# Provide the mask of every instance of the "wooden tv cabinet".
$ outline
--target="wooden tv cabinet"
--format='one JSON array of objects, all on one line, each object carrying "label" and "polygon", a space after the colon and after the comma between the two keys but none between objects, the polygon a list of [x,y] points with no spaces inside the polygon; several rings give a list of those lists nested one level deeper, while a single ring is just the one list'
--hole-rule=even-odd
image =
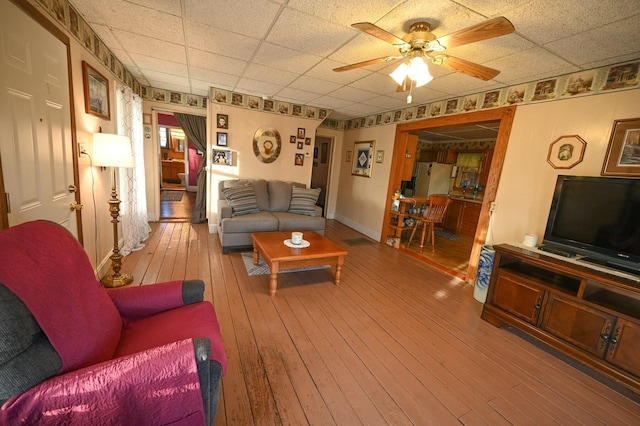
[{"label": "wooden tv cabinet", "polygon": [[640,282],[632,278],[584,266],[574,261],[560,259],[533,249],[528,249],[507,245],[494,246],[496,252],[486,300],[481,318],[499,327],[512,326],[534,337],[580,362],[621,383],[636,393],[640,395]]}]

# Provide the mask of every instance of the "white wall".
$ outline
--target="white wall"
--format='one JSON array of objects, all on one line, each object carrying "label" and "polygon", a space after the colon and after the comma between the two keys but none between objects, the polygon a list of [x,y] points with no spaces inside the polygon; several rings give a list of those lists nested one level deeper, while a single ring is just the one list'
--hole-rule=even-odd
[{"label": "white wall", "polygon": [[[381,241],[381,231],[384,218],[387,190],[388,186],[395,135],[396,124],[345,131],[340,160],[339,185],[335,215],[336,219],[375,240]],[[375,140],[372,174],[370,178],[352,175],[351,162],[346,162],[346,152],[351,151],[353,158],[354,142]],[[380,163],[375,163],[375,151],[384,150],[384,161]]]},{"label": "white wall", "polygon": [[[562,174],[571,175],[600,176],[614,120],[640,117],[640,89],[615,93],[521,106],[517,109],[506,154],[504,166],[496,197],[497,208],[493,215],[487,239],[487,243],[521,242],[525,233],[534,233],[542,240],[557,176]],[[583,161],[570,169],[554,169],[546,162],[550,144],[563,135],[579,135],[587,144]]]},{"label": "white wall", "polygon": [[[216,232],[217,217],[218,181],[235,178],[252,179],[258,178],[300,182],[309,185],[311,180],[313,153],[316,129],[321,121],[283,115],[268,113],[214,103],[210,103],[208,109],[208,123],[209,141],[207,153],[208,163],[208,198],[207,215],[211,232]],[[263,163],[257,159],[253,150],[253,140],[256,130],[269,128],[277,130],[280,135],[282,146],[280,155],[273,163]],[[234,158],[232,166],[212,164],[212,149],[232,150]],[[291,135],[297,135],[298,128],[304,128],[306,136],[311,138],[311,145],[304,145],[302,150],[297,150],[297,144],[289,141]],[[217,129],[216,124],[216,114],[228,114],[228,129]],[[228,147],[216,147],[216,132],[227,132]],[[304,166],[296,166],[294,162],[296,153],[305,153]]]}]

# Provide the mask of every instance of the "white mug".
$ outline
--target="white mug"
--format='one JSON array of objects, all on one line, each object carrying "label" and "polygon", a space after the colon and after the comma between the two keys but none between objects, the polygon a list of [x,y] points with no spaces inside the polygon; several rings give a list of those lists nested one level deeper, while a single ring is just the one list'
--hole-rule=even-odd
[{"label": "white mug", "polygon": [[523,240],[523,245],[527,247],[536,247],[537,243],[538,243],[538,239],[537,235],[533,234],[525,234]]},{"label": "white mug", "polygon": [[298,245],[302,244],[303,238],[303,233],[301,232],[292,232],[291,238],[291,242],[296,245]]}]

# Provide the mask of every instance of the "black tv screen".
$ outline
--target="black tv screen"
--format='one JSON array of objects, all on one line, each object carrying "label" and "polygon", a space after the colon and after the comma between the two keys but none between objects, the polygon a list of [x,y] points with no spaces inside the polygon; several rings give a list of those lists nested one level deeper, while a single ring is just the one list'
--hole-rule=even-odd
[{"label": "black tv screen", "polygon": [[640,180],[619,178],[565,176],[561,175],[557,180],[542,248],[557,248],[566,252],[570,255],[584,255],[586,260],[590,260],[603,265],[636,273],[640,271]]}]

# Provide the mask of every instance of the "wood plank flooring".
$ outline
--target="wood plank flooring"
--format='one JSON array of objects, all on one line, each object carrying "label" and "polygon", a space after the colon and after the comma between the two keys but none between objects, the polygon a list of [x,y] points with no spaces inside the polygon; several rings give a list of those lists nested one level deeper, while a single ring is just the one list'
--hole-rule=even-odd
[{"label": "wood plank flooring", "polygon": [[505,329],[499,329],[479,319],[482,305],[473,299],[473,287],[378,242],[351,246],[343,241],[367,237],[331,219],[327,225],[326,236],[348,250],[339,287],[333,284],[333,269],[280,274],[278,293],[272,298],[268,293],[269,275],[247,276],[239,251],[224,256],[217,235],[208,233],[207,224],[174,223],[152,223],[153,232],[144,249],[125,257],[122,271],[134,274],[134,286],[165,280],[200,278],[206,282],[206,298],[214,302],[229,360],[228,374],[222,379],[222,393],[216,425],[284,424],[399,425],[409,424],[522,425],[558,424],[611,425],[640,425],[640,404],[637,396],[620,393]]}]

